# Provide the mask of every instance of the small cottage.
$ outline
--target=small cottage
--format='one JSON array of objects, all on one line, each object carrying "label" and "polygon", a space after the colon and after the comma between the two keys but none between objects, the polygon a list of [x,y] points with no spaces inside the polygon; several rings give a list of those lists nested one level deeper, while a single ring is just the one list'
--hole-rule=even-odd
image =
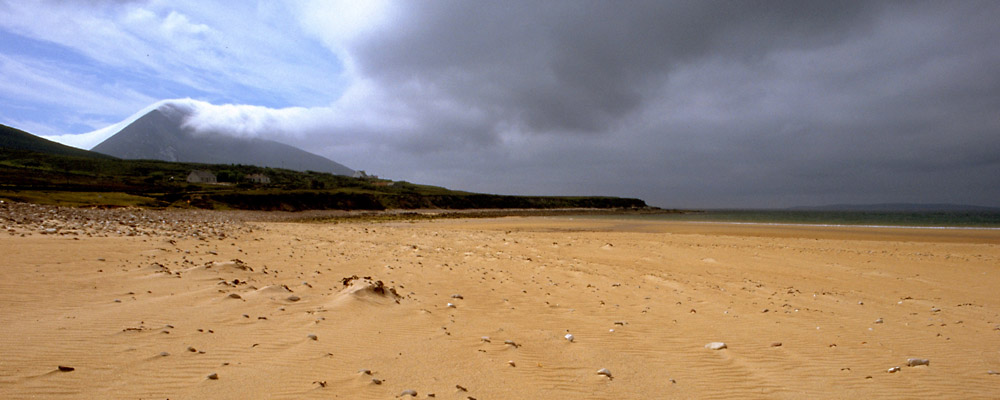
[{"label": "small cottage", "polygon": [[217,176],[209,171],[201,170],[194,170],[189,174],[187,178],[187,182],[192,183],[217,183]]},{"label": "small cottage", "polygon": [[262,184],[270,184],[271,181],[269,177],[263,174],[256,173],[258,174],[251,174],[246,176],[246,179],[253,183]]}]

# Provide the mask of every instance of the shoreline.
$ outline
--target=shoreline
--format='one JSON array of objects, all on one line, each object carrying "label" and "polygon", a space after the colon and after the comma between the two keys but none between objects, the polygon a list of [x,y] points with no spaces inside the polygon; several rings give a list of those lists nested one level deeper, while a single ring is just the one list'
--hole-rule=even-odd
[{"label": "shoreline", "polygon": [[[720,398],[830,398],[991,397],[1000,360],[991,350],[1000,347],[1000,303],[994,293],[1000,282],[1000,232],[984,231],[722,224],[602,218],[531,217],[372,221],[317,224],[271,215],[272,221],[254,221],[260,214],[123,210],[60,210],[26,206],[0,209],[0,225],[16,230],[0,239],[5,264],[0,273],[0,348],[6,372],[0,380],[6,398],[100,398],[113,389],[122,398],[392,398],[413,389],[420,398]],[[930,360],[928,365],[906,367],[908,357]],[[723,350],[704,347],[716,341],[727,344]]]}]

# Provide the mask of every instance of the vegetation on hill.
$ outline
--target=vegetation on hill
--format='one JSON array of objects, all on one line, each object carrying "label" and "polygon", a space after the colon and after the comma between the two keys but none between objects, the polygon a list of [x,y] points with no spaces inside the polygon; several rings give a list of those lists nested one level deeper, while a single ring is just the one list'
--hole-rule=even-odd
[{"label": "vegetation on hill", "polygon": [[[5,126],[0,133],[0,198],[47,204],[78,206],[124,206],[297,211],[313,209],[369,210],[434,208],[446,209],[575,208],[646,208],[643,200],[611,197],[506,196],[463,192],[439,187],[374,179],[362,179],[310,171],[305,172],[245,165],[218,165],[142,160],[123,160],[57,144]],[[216,175],[219,184],[189,183],[186,178],[194,170],[209,171]],[[253,182],[248,177],[256,174],[264,175],[271,181],[266,184]]]}]

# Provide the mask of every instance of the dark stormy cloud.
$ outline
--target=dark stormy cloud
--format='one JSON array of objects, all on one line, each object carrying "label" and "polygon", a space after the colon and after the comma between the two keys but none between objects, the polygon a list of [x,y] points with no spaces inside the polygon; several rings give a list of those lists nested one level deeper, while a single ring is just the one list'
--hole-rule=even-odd
[{"label": "dark stormy cloud", "polygon": [[[214,103],[251,104],[219,106],[191,100],[198,112],[191,125],[283,140],[356,168],[393,178],[482,192],[525,194],[602,195],[639,197],[661,207],[776,207],[838,203],[943,202],[1000,206],[1000,23],[1000,3],[993,2],[679,1],[631,2],[383,2],[363,9],[330,7],[326,2],[302,2],[278,13],[286,20],[267,17],[278,11],[258,7],[246,16],[290,36],[273,40],[284,56],[266,62],[260,71],[244,64],[233,79],[210,56],[193,71],[220,69],[217,86],[233,89],[224,94],[211,91],[213,80],[200,75],[197,91],[184,91],[184,77],[151,71],[151,77],[178,87],[164,92],[132,88],[148,98],[190,97]],[[234,42],[232,23],[198,12],[196,4],[179,10],[153,8],[152,15],[164,15],[199,28],[212,44]],[[302,49],[286,49],[296,38],[323,52],[323,57]],[[283,101],[265,102],[247,93],[278,93]],[[330,67],[299,66],[294,59],[303,53],[312,64],[328,62]],[[289,81],[262,79],[270,68]],[[323,90],[319,74],[326,74],[333,86]],[[109,114],[110,120],[121,120],[128,115]],[[38,33],[33,40],[51,40]]]}]

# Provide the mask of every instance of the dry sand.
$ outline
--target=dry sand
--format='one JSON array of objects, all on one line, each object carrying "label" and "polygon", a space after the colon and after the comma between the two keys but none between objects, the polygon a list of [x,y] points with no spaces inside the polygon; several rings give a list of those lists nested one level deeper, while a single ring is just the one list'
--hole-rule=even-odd
[{"label": "dry sand", "polygon": [[[726,225],[535,217],[395,223],[310,224],[189,219],[173,226],[154,216],[127,224],[67,224],[66,219],[5,218],[0,245],[0,398],[128,398],[132,399],[257,398],[394,398],[411,389],[419,398],[457,399],[604,398],[998,398],[1000,387],[1000,353],[1000,231]],[[907,367],[907,358],[929,359],[930,365]],[[726,349],[708,350],[709,342],[724,342]]]}]

